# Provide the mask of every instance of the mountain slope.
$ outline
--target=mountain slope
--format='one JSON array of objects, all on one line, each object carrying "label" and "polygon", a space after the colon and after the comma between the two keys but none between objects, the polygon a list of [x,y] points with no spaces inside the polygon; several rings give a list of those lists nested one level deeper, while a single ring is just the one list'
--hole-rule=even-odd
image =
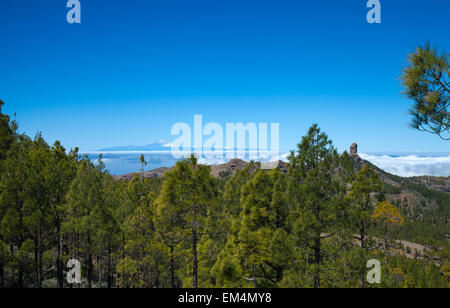
[{"label": "mountain slope", "polygon": [[[350,155],[355,161],[355,168],[360,169],[369,164],[378,174],[384,185],[384,192],[387,200],[396,206],[406,218],[406,223],[399,235],[402,240],[406,240],[422,244],[430,244],[436,246],[440,245],[449,239],[450,229],[450,177],[445,178],[441,177],[426,176],[407,178],[398,176],[391,174],[360,158],[357,153],[357,145],[353,144],[350,150]],[[236,172],[245,168],[249,163],[239,159],[232,159],[227,164],[211,165],[211,174],[217,178],[226,178]],[[166,172],[172,169],[163,167],[152,170],[143,172],[143,176],[147,178],[162,178]],[[133,177],[134,173],[113,177],[118,180],[129,180]],[[287,168],[288,164],[282,161],[278,161],[278,166],[283,172],[287,172]]]}]

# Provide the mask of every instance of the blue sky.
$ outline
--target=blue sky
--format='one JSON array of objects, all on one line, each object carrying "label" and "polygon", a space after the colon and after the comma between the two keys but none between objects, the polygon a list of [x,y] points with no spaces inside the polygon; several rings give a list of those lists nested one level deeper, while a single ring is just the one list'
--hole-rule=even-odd
[{"label": "blue sky", "polygon": [[172,142],[171,127],[177,122],[193,123],[193,114],[202,114],[204,122],[279,122],[281,149],[293,149],[311,124],[317,122],[330,136],[340,151],[347,149],[352,142],[357,142],[363,152],[415,151],[441,152],[450,150],[449,144],[432,135],[415,131],[408,127],[409,118],[407,111],[410,102],[401,95],[399,76],[406,63],[407,55],[417,46],[429,41],[441,50],[450,51],[450,0],[411,1],[403,0],[382,0],[382,23],[375,25],[366,23],[366,0],[336,1],[192,0],[128,1],[82,0],[82,24],[66,23],[66,0],[1,0],[0,8],[0,98],[6,102],[5,112],[17,114],[21,130],[31,135],[40,130],[49,142],[60,140],[68,148],[77,146],[84,150],[94,150],[111,146],[148,144],[163,139]]}]

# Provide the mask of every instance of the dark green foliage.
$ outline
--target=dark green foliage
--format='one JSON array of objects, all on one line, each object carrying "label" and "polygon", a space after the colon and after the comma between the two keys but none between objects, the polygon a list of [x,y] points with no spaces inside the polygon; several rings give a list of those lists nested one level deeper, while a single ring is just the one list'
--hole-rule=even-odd
[{"label": "dark green foliage", "polygon": [[[58,141],[50,147],[38,133],[34,139],[16,133],[17,125],[0,112],[0,287],[97,287],[101,288],[230,287],[449,287],[450,270],[448,242],[449,194],[429,189],[412,180],[388,175],[400,186],[382,185],[375,168],[368,165],[359,170],[353,159],[348,154],[338,155],[329,138],[314,124],[291,155],[287,174],[278,170],[260,170],[258,163],[252,163],[234,173],[221,173],[218,179],[212,177],[208,166],[199,165],[194,157],[181,161],[161,178],[144,178],[145,158],[141,156],[142,170],[129,181],[115,180],[105,169],[101,155],[96,163],[78,155],[77,149],[67,152]],[[391,250],[379,245],[387,226],[380,221],[376,224],[369,219],[380,202],[397,194],[414,191],[417,196],[416,204],[406,197],[391,201],[406,219],[405,225],[399,228],[397,238],[426,244],[422,252],[410,260],[402,254],[404,247],[392,240]],[[367,259],[384,259],[382,285],[369,285],[364,283]],[[69,286],[66,281],[67,261],[74,258],[82,263],[82,285]]]},{"label": "dark green foliage", "polygon": [[[334,241],[337,237],[341,237],[344,230],[348,210],[344,197],[346,193],[346,186],[338,171],[342,169],[342,162],[328,137],[314,124],[309,130],[307,135],[303,137],[302,141],[298,146],[297,152],[292,152],[289,159],[288,184],[288,194],[291,213],[291,222],[294,236],[298,247],[303,247],[307,255],[305,259],[305,275],[312,275],[312,286],[319,288],[322,281],[328,279],[331,272],[327,268],[327,262],[333,260],[332,248],[328,246],[330,241]],[[345,245],[346,239],[341,238]]]},{"label": "dark green foliage", "polygon": [[413,118],[411,126],[416,129],[436,134],[445,140],[450,140],[450,115],[448,111],[450,103],[450,80],[449,67],[450,55],[445,52],[441,55],[428,44],[426,46],[417,48],[415,52],[409,56],[409,65],[404,71],[402,76],[406,96],[414,101],[414,104],[410,111]]},{"label": "dark green foliage", "polygon": [[15,135],[17,128],[17,123],[13,121],[11,123],[10,118],[8,115],[2,113],[2,108],[4,104],[4,102],[0,100],[0,160],[4,159],[13,141],[14,141]]}]

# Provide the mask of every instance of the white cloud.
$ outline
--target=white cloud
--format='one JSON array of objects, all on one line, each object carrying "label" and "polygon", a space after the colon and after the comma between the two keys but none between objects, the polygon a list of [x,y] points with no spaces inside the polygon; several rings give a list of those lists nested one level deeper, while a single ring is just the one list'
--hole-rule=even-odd
[{"label": "white cloud", "polygon": [[[423,175],[442,176],[450,176],[450,155],[446,153],[439,154],[421,153],[393,155],[381,154],[372,154],[360,153],[361,158],[370,162],[387,172],[397,175],[407,177]],[[94,151],[90,152],[84,152],[95,162],[98,158],[98,154],[103,153],[103,160],[107,167],[114,174],[121,174],[138,171],[140,167],[139,158],[139,154],[145,154],[148,162],[149,160],[148,170],[163,166],[168,167],[174,165],[177,160],[172,155],[171,151]],[[222,164],[228,161],[224,155],[214,155],[214,152],[208,152],[198,161],[203,164]],[[275,159],[271,158],[267,159],[256,159],[266,162],[280,160],[287,161],[290,153],[283,152]],[[249,161],[250,159],[247,151],[236,151],[236,154],[242,154],[244,160]],[[181,154],[190,155],[190,152]]]},{"label": "white cloud", "polygon": [[432,156],[405,155],[401,156],[381,155],[377,155],[361,153],[359,154],[361,158],[370,162],[387,172],[404,177],[408,177],[425,175],[438,176],[443,176],[445,177],[450,176],[450,155]]}]

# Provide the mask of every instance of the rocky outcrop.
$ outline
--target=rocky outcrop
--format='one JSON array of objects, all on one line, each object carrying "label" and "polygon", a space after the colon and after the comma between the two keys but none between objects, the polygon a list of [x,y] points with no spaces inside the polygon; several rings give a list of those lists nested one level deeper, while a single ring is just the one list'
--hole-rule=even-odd
[{"label": "rocky outcrop", "polygon": [[350,147],[350,151],[349,156],[353,157],[358,163],[359,161],[360,163],[361,159],[357,153],[358,153],[358,145],[355,143],[353,143]]},{"label": "rocky outcrop", "polygon": [[350,147],[350,155],[354,156],[358,154],[357,153],[358,145],[355,143],[353,143]]}]

